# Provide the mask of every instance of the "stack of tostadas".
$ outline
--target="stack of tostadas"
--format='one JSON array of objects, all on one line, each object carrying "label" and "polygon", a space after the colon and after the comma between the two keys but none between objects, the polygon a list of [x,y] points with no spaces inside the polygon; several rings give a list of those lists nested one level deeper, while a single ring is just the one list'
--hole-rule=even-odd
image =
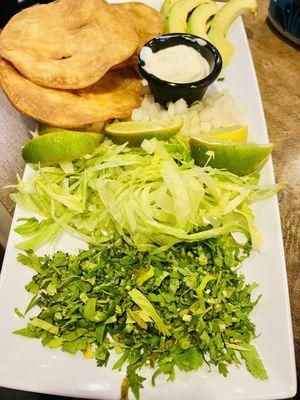
[{"label": "stack of tostadas", "polygon": [[163,33],[164,25],[159,13],[155,10],[141,3],[134,2],[130,3],[109,4],[102,0],[57,0],[51,3],[28,8],[15,15],[8,23],[0,34],[0,84],[11,103],[22,113],[48,125],[64,128],[84,128],[102,123],[113,118],[128,118],[132,110],[140,105],[142,90],[141,82],[134,69],[137,52],[150,38]]}]

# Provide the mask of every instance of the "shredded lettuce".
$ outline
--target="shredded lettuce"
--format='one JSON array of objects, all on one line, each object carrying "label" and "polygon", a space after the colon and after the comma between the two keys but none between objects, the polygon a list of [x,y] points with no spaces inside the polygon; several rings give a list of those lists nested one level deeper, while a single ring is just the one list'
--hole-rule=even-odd
[{"label": "shredded lettuce", "polygon": [[16,232],[28,238],[17,246],[22,250],[34,249],[56,238],[62,230],[66,230],[87,242],[94,244],[107,241],[120,236],[128,243],[143,251],[149,250],[162,251],[181,241],[190,242],[203,240],[229,233],[240,232],[250,239],[254,247],[259,248],[262,240],[254,225],[254,218],[250,206],[250,202],[267,198],[279,190],[280,186],[263,187],[259,185],[257,175],[238,177],[228,172],[208,167],[201,168],[193,163],[188,146],[179,141],[163,142],[153,139],[143,141],[141,148],[131,149],[125,145],[117,146],[106,140],[93,154],[84,157],[72,163],[72,168],[58,165],[37,168],[31,176],[16,185],[17,192],[12,195],[13,200],[25,209],[39,213],[44,218],[40,223],[31,218],[16,228]]}]

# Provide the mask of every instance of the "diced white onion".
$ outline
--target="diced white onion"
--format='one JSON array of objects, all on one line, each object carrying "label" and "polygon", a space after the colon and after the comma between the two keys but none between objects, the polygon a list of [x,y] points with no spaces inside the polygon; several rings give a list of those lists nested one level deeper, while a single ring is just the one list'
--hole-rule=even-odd
[{"label": "diced white onion", "polygon": [[209,132],[212,130],[231,125],[245,125],[245,116],[238,105],[232,97],[226,90],[206,97],[204,100],[195,102],[192,106],[188,107],[185,99],[178,99],[175,103],[169,102],[165,110],[160,104],[156,103],[152,95],[145,96],[140,107],[133,110],[131,117],[132,121],[148,121],[152,120],[164,122],[173,117],[181,115],[185,119],[179,135],[186,136],[196,135]]}]

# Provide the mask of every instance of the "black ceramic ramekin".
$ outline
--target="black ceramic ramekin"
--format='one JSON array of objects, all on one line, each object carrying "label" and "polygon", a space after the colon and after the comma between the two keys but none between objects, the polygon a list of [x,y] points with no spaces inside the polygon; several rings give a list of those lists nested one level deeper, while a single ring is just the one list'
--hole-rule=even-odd
[{"label": "black ceramic ramekin", "polygon": [[[163,80],[145,70],[145,63],[139,54],[138,61],[138,65],[140,73],[148,82],[150,90],[157,102],[164,105],[171,101],[174,102],[181,98],[185,99],[189,105],[198,100],[202,99],[209,85],[211,85],[217,78],[222,68],[222,60],[219,52],[211,43],[204,39],[194,35],[177,33],[172,33],[159,36],[150,40],[144,45],[150,48],[154,52],[177,45],[186,45],[192,47],[196,50],[208,61],[210,68],[210,72],[208,76],[200,80],[188,83],[176,83]],[[187,64],[187,71],[189,67]]]}]

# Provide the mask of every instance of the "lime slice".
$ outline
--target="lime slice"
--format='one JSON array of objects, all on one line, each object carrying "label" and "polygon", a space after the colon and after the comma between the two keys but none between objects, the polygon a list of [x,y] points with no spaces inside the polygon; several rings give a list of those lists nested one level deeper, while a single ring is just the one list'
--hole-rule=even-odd
[{"label": "lime slice", "polygon": [[248,134],[248,130],[247,126],[234,125],[230,125],[232,126],[229,126],[217,129],[206,134],[201,135],[201,139],[208,140],[224,141],[239,142],[246,142]]},{"label": "lime slice", "polygon": [[83,132],[61,131],[56,131],[56,132],[44,134],[33,139],[26,143],[22,151],[22,156],[27,163],[39,163],[46,164],[74,160],[86,154],[91,153],[98,147],[99,143],[103,136],[99,134],[92,134]]},{"label": "lime slice", "polygon": [[82,133],[86,134],[87,133],[93,136],[100,142],[104,139],[104,135],[102,133],[90,132],[85,132],[73,130],[69,130],[61,128],[53,127],[40,123],[38,125],[38,134],[41,135],[58,132],[65,133],[75,132]]},{"label": "lime slice", "polygon": [[190,141],[191,153],[197,165],[202,166],[209,165],[215,168],[224,169],[235,174],[240,176],[248,174],[261,168],[271,153],[273,145],[271,144],[263,145],[251,143],[240,143],[226,142],[206,141],[201,139],[191,138]]},{"label": "lime slice", "polygon": [[151,121],[135,121],[115,122],[105,127],[105,132],[115,143],[119,144],[123,143],[128,142],[132,145],[140,145],[144,139],[150,139],[154,137],[161,140],[165,140],[170,138],[176,135],[180,130],[183,124],[183,120],[180,118],[172,120],[167,121],[169,122]]},{"label": "lime slice", "polygon": [[39,135],[43,135],[48,133],[52,133],[60,131],[68,131],[62,128],[53,127],[48,125],[46,125],[42,123],[38,123],[38,133]]}]

